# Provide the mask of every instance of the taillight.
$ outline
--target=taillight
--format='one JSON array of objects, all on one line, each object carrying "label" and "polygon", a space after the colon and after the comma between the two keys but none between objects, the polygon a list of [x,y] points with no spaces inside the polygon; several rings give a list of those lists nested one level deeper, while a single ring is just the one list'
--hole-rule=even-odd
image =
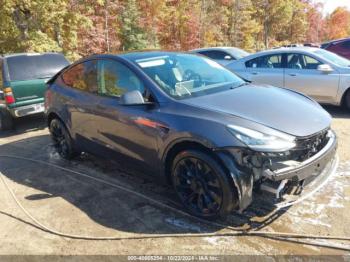
[{"label": "taillight", "polygon": [[44,103],[45,109],[47,109],[51,102],[51,97],[52,95],[50,90],[48,88],[45,93],[45,98]]},{"label": "taillight", "polygon": [[4,97],[7,104],[11,104],[15,103],[15,99],[13,95],[12,89],[9,87],[5,88],[4,89]]}]

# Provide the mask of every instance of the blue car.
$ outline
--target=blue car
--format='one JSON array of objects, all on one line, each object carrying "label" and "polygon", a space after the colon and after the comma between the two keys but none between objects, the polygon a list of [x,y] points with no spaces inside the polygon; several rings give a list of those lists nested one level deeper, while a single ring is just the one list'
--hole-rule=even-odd
[{"label": "blue car", "polygon": [[116,55],[95,55],[78,61],[64,69],[49,81],[45,101],[45,108],[52,140],[61,156],[68,159],[78,156],[82,151],[130,164],[131,167],[140,169],[145,173],[164,179],[172,185],[184,207],[193,215],[209,219],[224,217],[234,209],[244,210],[253,200],[253,188],[263,188],[273,193],[273,197],[281,199],[289,189],[301,189],[316,178],[329,176],[336,167],[336,154],[337,139],[330,127],[331,116],[312,99],[296,92],[270,86],[254,85],[248,83],[210,59],[192,54],[171,52],[136,52]]}]

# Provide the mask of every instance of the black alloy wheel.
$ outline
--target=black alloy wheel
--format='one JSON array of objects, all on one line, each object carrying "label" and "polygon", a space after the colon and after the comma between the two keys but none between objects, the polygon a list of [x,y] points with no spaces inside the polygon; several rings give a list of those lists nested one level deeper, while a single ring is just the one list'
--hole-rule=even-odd
[{"label": "black alloy wheel", "polygon": [[71,159],[79,154],[75,151],[73,145],[72,140],[66,128],[62,122],[58,119],[53,119],[50,123],[50,131],[52,140],[56,149],[60,156],[66,159]]},{"label": "black alloy wheel", "polygon": [[172,182],[179,199],[190,213],[196,216],[211,219],[211,218],[224,217],[232,210],[235,203],[234,198],[234,192],[231,187],[226,174],[219,164],[210,156],[200,151],[183,151],[175,158],[172,171]]}]

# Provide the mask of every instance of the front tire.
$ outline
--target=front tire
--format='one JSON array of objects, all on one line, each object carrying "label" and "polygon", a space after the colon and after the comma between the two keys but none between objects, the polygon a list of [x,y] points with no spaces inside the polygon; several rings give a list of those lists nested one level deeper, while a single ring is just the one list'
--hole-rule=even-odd
[{"label": "front tire", "polygon": [[69,160],[79,155],[79,153],[74,147],[73,141],[67,129],[64,125],[59,119],[55,118],[50,123],[49,129],[50,131],[52,140],[57,151],[62,158]]},{"label": "front tire", "polygon": [[236,205],[237,201],[235,192],[225,171],[221,166],[210,154],[197,150],[187,150],[179,153],[175,158],[172,165],[171,174],[172,182],[179,199],[190,214],[203,218],[208,219],[225,218],[233,209]]},{"label": "front tire", "polygon": [[0,108],[0,129],[1,131],[12,130],[14,127],[14,122],[13,118],[6,108]]}]

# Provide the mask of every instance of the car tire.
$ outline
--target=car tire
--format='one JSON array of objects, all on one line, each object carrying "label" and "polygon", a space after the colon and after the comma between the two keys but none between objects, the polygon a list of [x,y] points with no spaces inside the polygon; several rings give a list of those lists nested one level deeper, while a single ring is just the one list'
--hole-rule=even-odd
[{"label": "car tire", "polygon": [[69,132],[61,120],[55,118],[50,122],[49,129],[51,136],[51,138],[57,151],[62,158],[69,160],[80,155],[79,151],[75,149],[73,141],[69,133]]},{"label": "car tire", "polygon": [[350,110],[350,88],[345,94],[343,102],[344,102],[343,104],[346,109],[349,110]]},{"label": "car tire", "polygon": [[190,214],[202,218],[211,220],[219,218],[225,218],[233,209],[237,204],[237,195],[234,187],[230,181],[228,175],[219,163],[208,153],[197,150],[186,150],[181,152],[174,158],[171,170],[171,177],[173,186],[179,199]]},{"label": "car tire", "polygon": [[1,131],[12,130],[14,127],[14,122],[13,118],[6,108],[0,108],[0,129]]}]

